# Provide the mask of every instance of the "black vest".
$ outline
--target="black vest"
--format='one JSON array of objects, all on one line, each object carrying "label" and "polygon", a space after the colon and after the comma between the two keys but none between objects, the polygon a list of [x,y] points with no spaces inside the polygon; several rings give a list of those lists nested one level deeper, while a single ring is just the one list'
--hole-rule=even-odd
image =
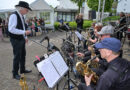
[{"label": "black vest", "polygon": [[[19,29],[23,30],[23,25],[20,17],[18,13],[16,11],[11,14],[16,14],[17,18],[17,23],[16,28]],[[24,37],[23,35],[17,35],[10,32],[9,31],[9,36],[12,38],[20,40],[25,38]]]}]

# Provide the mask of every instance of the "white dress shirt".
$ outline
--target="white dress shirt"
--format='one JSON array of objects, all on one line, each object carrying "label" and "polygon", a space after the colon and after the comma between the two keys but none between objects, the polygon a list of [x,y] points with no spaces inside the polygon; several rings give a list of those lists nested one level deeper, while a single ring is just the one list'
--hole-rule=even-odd
[{"label": "white dress shirt", "polygon": [[20,29],[18,29],[16,28],[17,22],[17,18],[16,14],[12,14],[9,19],[8,29],[10,33],[19,35],[23,35],[25,38],[25,26],[23,19],[21,14],[17,11],[21,19],[23,26],[23,28],[24,30]]}]

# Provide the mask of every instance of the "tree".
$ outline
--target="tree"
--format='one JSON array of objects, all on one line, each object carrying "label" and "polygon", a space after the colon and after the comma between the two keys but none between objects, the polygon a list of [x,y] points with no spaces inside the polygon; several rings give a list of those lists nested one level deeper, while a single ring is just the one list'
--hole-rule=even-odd
[{"label": "tree", "polygon": [[[92,9],[93,10],[99,11],[98,10],[98,8],[99,0],[87,0],[87,3],[88,7]],[[106,0],[105,3],[105,5],[104,12],[108,12],[111,11],[111,8],[114,0]],[[103,0],[101,0],[101,7],[100,11],[102,11]]]},{"label": "tree", "polygon": [[111,11],[115,16],[116,14],[117,7],[118,3],[118,0],[115,0],[112,5],[112,9],[113,8]]},{"label": "tree", "polygon": [[82,7],[82,3],[86,1],[84,0],[70,0],[73,2],[77,4],[78,6],[78,10],[80,13],[80,8]]}]

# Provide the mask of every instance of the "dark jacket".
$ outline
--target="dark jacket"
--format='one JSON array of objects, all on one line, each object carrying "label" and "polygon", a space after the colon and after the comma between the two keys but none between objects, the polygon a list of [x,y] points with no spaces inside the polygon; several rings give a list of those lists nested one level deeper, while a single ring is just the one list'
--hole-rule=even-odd
[{"label": "dark jacket", "polygon": [[76,19],[77,27],[78,28],[83,29],[83,19]]},{"label": "dark jacket", "polygon": [[[91,85],[87,87],[88,86],[84,86],[83,85],[82,90],[129,90],[130,88],[130,62],[124,59],[119,58],[115,58],[114,60],[109,63],[108,68],[101,76],[99,79],[95,88],[94,89]],[[81,90],[80,88],[79,90]]]},{"label": "dark jacket", "polygon": [[[127,26],[125,26],[127,22],[126,22],[126,17],[124,16],[120,18],[120,20],[119,21],[120,23],[119,23],[119,28],[122,28],[120,31],[126,31],[127,30]],[[122,27],[123,27],[123,28]]]}]

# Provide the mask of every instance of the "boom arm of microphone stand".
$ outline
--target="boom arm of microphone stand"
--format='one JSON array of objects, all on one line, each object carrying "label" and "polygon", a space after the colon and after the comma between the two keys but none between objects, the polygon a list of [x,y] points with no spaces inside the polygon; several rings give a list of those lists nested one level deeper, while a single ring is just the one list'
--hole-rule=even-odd
[{"label": "boom arm of microphone stand", "polygon": [[74,44],[70,41],[65,39],[64,39],[63,40],[68,42],[72,44],[76,47],[79,46]]},{"label": "boom arm of microphone stand", "polygon": [[47,47],[38,42],[34,40],[28,39],[31,41],[32,41],[37,44],[45,48],[47,48]]}]

